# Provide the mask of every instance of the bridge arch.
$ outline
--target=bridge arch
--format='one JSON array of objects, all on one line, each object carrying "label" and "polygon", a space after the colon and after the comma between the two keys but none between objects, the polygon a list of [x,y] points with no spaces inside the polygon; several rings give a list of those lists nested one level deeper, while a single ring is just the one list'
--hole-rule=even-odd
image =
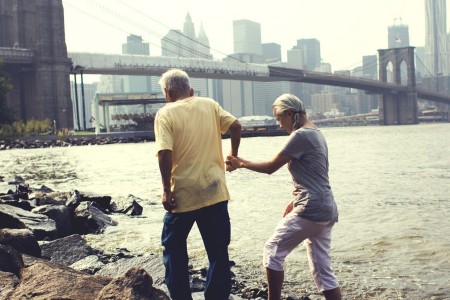
[{"label": "bridge arch", "polygon": [[[378,50],[379,56],[379,77],[381,82],[388,82],[388,65],[392,62],[392,82],[401,85],[406,85],[406,92],[402,92],[387,94],[383,94],[379,107],[380,123],[384,125],[393,125],[414,124],[418,123],[416,82],[414,58],[414,47],[404,47],[400,48],[382,49]],[[402,76],[404,72],[406,64],[406,81],[404,75]]]}]

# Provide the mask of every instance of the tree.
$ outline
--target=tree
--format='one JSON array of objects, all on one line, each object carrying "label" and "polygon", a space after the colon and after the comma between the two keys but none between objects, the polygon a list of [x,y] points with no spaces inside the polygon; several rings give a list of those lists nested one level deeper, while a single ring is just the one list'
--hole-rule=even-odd
[{"label": "tree", "polygon": [[2,62],[0,59],[0,124],[11,124],[14,120],[13,112],[11,108],[8,106],[7,99],[7,94],[12,90],[12,86],[11,84],[9,75],[4,71]]}]

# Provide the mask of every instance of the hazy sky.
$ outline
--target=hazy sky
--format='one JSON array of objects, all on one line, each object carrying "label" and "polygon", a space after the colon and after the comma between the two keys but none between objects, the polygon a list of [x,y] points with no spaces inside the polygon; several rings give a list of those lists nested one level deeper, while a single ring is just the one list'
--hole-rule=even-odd
[{"label": "hazy sky", "polygon": [[170,1],[132,0],[64,0],[66,41],[69,52],[88,52],[121,53],[121,45],[125,42],[128,34],[142,35],[144,41],[150,42],[150,55],[160,55],[160,40],[171,29],[182,29],[187,13],[191,15],[197,34],[202,23],[208,37],[214,58],[221,58],[233,52],[233,20],[246,19],[261,23],[262,43],[274,42],[281,45],[282,57],[286,61],[286,53],[300,38],[317,38],[321,43],[321,50],[323,62],[331,63],[333,71],[343,69],[350,69],[362,64],[362,55],[377,55],[377,49],[387,48],[388,26],[401,23],[409,26],[410,40],[411,46],[424,46],[425,24],[424,0],[280,0],[272,1],[250,0],[227,0],[223,1],[205,0],[174,0]]}]

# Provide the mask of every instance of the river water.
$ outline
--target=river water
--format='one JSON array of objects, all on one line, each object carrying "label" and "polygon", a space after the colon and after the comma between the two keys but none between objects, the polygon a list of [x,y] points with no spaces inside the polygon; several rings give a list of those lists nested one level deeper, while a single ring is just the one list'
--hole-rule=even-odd
[{"label": "river water", "polygon": [[[344,299],[450,299],[450,124],[429,124],[425,125],[321,128],[328,142],[330,166],[330,180],[340,212],[340,218],[333,231],[332,250],[333,265],[341,285]],[[102,235],[88,235],[87,239],[94,247],[113,252],[115,248],[126,248],[134,254],[161,253],[160,236],[164,211],[160,204],[161,182],[153,142],[136,144],[122,144],[27,150],[0,151],[0,175],[7,176],[15,174],[24,177],[32,187],[44,184],[57,191],[67,191],[75,189],[119,197],[131,194],[142,199],[140,203],[144,208],[143,215],[138,217],[114,216],[119,222],[119,226],[109,227]],[[232,232],[230,257],[237,265],[232,269],[238,276],[249,276],[255,285],[265,281],[261,262],[263,245],[280,219],[291,192],[292,185],[288,169],[284,167],[272,175],[260,174],[244,170],[227,173],[227,181],[232,199],[229,204]],[[309,292],[312,299],[320,299],[310,276],[304,247],[300,246],[287,258],[285,293],[298,296]],[[271,158],[283,146],[287,136],[246,138],[241,141],[240,156],[260,160]],[[195,226],[188,240],[189,252],[194,268],[205,267],[207,263],[199,234]],[[229,140],[224,140],[224,155],[229,151]]]}]

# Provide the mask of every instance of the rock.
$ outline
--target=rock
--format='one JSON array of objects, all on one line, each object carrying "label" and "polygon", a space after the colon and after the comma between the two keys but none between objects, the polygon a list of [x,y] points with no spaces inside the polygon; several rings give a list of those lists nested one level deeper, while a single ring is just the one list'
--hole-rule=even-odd
[{"label": "rock", "polygon": [[96,255],[90,255],[70,265],[70,267],[74,269],[79,271],[83,271],[90,274],[94,274],[99,270],[105,266],[105,264],[104,263],[100,261],[99,257]]},{"label": "rock", "polygon": [[74,223],[76,232],[82,234],[95,233],[99,233],[103,231],[107,226],[114,226],[118,224],[98,208],[96,206],[95,202],[81,202],[74,212]]},{"label": "rock", "polygon": [[70,235],[74,233],[74,226],[72,222],[72,214],[71,210],[67,207],[62,205],[42,205],[32,210],[33,213],[42,214],[47,216],[51,219],[55,221],[58,233],[58,237],[64,237]]},{"label": "rock", "polygon": [[95,274],[111,277],[116,277],[124,273],[128,270],[133,267],[141,267],[145,269],[148,273],[152,275],[153,281],[153,285],[160,287],[164,284],[165,268],[163,264],[163,260],[161,256],[157,255],[147,255],[131,258],[124,258],[117,261],[109,264]]},{"label": "rock", "polygon": [[19,252],[13,248],[14,247],[4,245],[0,245],[0,271],[12,273],[18,276],[19,276],[20,272],[20,271],[24,266],[24,264],[21,256]]},{"label": "rock", "polygon": [[82,193],[81,196],[81,201],[84,202],[95,202],[102,211],[106,212],[110,212],[111,210],[110,203],[111,205],[111,197],[109,196],[100,196],[92,194]]},{"label": "rock", "polygon": [[41,245],[42,257],[43,258],[62,265],[68,266],[88,256],[97,254],[97,250],[94,249],[87,244],[83,237],[77,234],[75,234],[70,236],[55,240]]},{"label": "rock", "polygon": [[15,274],[7,272],[1,272],[0,270],[0,300],[5,300],[10,299],[10,296],[13,292],[16,287],[19,283],[19,279]]},{"label": "rock", "polygon": [[68,198],[66,199],[66,203],[65,203],[67,207],[74,209],[81,203],[81,196],[78,190],[74,190],[70,192]]},{"label": "rock", "polygon": [[25,229],[0,229],[0,244],[10,246],[14,248],[21,253],[29,254],[29,255],[37,257],[41,257],[41,249],[32,231]]},{"label": "rock", "polygon": [[131,216],[140,215],[142,214],[143,208],[137,201],[137,200],[141,200],[140,199],[132,195],[130,195],[126,198],[120,198],[114,199],[114,200],[111,205],[112,212],[123,213]]},{"label": "rock", "polygon": [[104,300],[108,299],[111,300],[115,299],[119,300],[123,299],[132,300],[170,300],[170,298],[163,292],[152,287],[152,278],[143,268],[133,267],[125,273],[125,274],[114,279],[106,286],[100,292],[95,300]]},{"label": "rock", "polygon": [[39,214],[35,214],[16,207],[3,204],[0,204],[0,228],[23,229],[25,228],[30,229],[38,240],[43,240],[47,238],[52,239],[56,238],[58,234],[55,222],[46,216]]},{"label": "rock", "polygon": [[97,295],[111,280],[111,278],[83,273],[70,268],[50,263],[37,263],[29,267],[23,269],[21,275],[21,281],[12,294],[9,300],[17,300],[30,299],[37,300],[60,299],[94,299]]},{"label": "rock", "polygon": [[9,205],[20,208],[27,211],[31,211],[32,210],[32,206],[30,202],[31,201],[23,200],[3,199],[5,200],[0,200],[0,204],[4,204]]}]

